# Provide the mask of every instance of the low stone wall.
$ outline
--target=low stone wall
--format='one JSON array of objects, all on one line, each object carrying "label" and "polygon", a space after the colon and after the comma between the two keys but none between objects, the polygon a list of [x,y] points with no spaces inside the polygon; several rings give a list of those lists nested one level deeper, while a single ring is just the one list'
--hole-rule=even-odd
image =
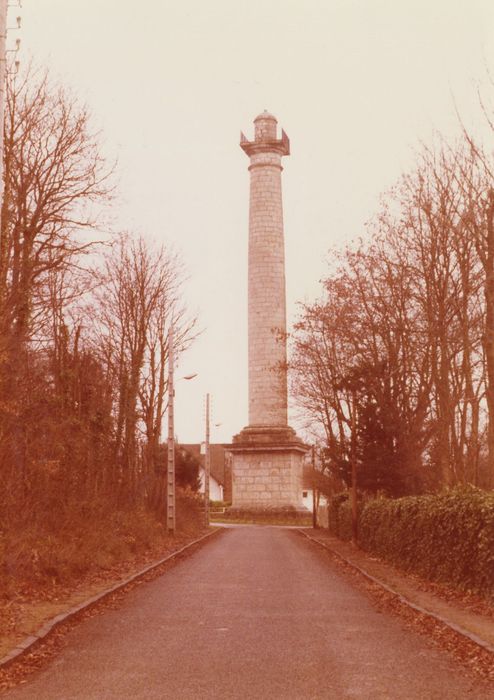
[{"label": "low stone wall", "polygon": [[211,522],[223,522],[261,524],[281,525],[312,526],[312,514],[306,510],[302,511],[292,508],[281,509],[269,508],[264,509],[258,508],[227,508],[224,513],[219,513],[211,514]]}]

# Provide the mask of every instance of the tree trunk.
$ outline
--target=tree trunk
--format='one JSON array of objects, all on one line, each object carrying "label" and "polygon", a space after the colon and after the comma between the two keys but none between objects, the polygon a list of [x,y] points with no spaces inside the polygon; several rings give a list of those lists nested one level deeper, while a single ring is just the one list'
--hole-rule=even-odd
[{"label": "tree trunk", "polygon": [[494,190],[490,189],[488,197],[488,204],[486,212],[486,225],[487,249],[485,279],[485,296],[486,310],[485,333],[485,347],[487,378],[486,395],[489,419],[488,424],[488,481],[486,485],[490,488],[494,487]]}]

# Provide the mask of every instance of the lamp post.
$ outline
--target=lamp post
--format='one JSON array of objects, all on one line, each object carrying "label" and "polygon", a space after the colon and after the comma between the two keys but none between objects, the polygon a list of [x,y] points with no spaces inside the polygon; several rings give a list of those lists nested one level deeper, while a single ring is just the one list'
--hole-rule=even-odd
[{"label": "lamp post", "polygon": [[[206,408],[205,431],[204,454],[204,487],[205,509],[205,515],[206,525],[209,526],[210,520],[210,510],[209,506],[210,500],[210,485],[211,463],[210,438],[211,419],[210,398],[210,394],[206,393]],[[222,423],[213,423],[213,427],[219,427]],[[202,453],[202,445],[201,447],[201,455]]]},{"label": "lamp post", "polygon": [[175,501],[175,444],[174,437],[174,360],[173,337],[173,326],[171,325],[169,330],[168,339],[168,362],[169,366],[168,377],[168,424],[167,447],[167,488],[166,492],[167,504],[167,512],[166,516],[167,530],[169,532],[175,533],[176,522]]},{"label": "lamp post", "polygon": [[[174,398],[175,394],[174,385],[174,328],[171,324],[168,335],[168,421],[167,444],[167,479],[166,502],[166,523],[168,532],[175,533],[176,525],[176,504],[175,481],[175,448],[174,425]],[[190,380],[197,376],[197,372],[183,377],[183,379]]]},{"label": "lamp post", "polygon": [[205,442],[205,461],[204,465],[205,505],[205,514],[206,526],[209,526],[210,518],[209,510],[210,490],[210,394],[206,393],[206,419]]}]

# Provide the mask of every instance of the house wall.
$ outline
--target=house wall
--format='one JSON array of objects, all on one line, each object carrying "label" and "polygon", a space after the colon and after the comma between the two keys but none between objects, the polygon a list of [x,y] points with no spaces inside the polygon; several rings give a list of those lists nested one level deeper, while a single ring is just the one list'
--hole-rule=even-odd
[{"label": "house wall", "polygon": [[[210,475],[209,483],[209,487],[210,500],[219,501],[223,501],[223,486],[217,482],[215,478]],[[200,479],[199,493],[204,493],[205,489],[205,473],[203,468],[199,468],[199,481]]]},{"label": "house wall", "polygon": [[[302,498],[304,506],[311,512],[313,512],[313,493],[312,489],[304,489],[303,491]],[[327,504],[327,499],[323,494],[319,494],[319,510],[323,509]]]}]

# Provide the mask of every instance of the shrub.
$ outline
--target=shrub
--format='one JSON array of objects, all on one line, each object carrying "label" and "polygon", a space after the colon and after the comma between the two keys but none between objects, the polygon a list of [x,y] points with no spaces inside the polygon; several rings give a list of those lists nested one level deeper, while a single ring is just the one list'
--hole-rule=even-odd
[{"label": "shrub", "polygon": [[359,543],[363,549],[379,555],[407,571],[412,571],[432,581],[437,581],[489,595],[494,595],[494,495],[472,487],[464,487],[439,494],[396,499],[378,498],[367,502],[360,513],[359,522]]},{"label": "shrub", "polygon": [[[68,504],[64,511],[58,508],[58,518],[47,512],[46,519],[29,522],[27,518],[22,528],[0,528],[0,596],[10,597],[26,586],[41,590],[57,584],[72,585],[88,574],[107,571],[148,555],[153,559],[167,551],[171,541],[162,518],[158,518],[155,513],[138,506],[115,510],[109,509],[105,501],[93,500],[93,503]],[[201,498],[192,492],[177,489],[177,535],[181,537],[197,537],[205,528],[203,503]]]},{"label": "shrub", "polygon": [[341,492],[331,497],[328,504],[328,527],[331,533],[343,540],[352,540],[351,506],[349,496],[349,492]]}]

